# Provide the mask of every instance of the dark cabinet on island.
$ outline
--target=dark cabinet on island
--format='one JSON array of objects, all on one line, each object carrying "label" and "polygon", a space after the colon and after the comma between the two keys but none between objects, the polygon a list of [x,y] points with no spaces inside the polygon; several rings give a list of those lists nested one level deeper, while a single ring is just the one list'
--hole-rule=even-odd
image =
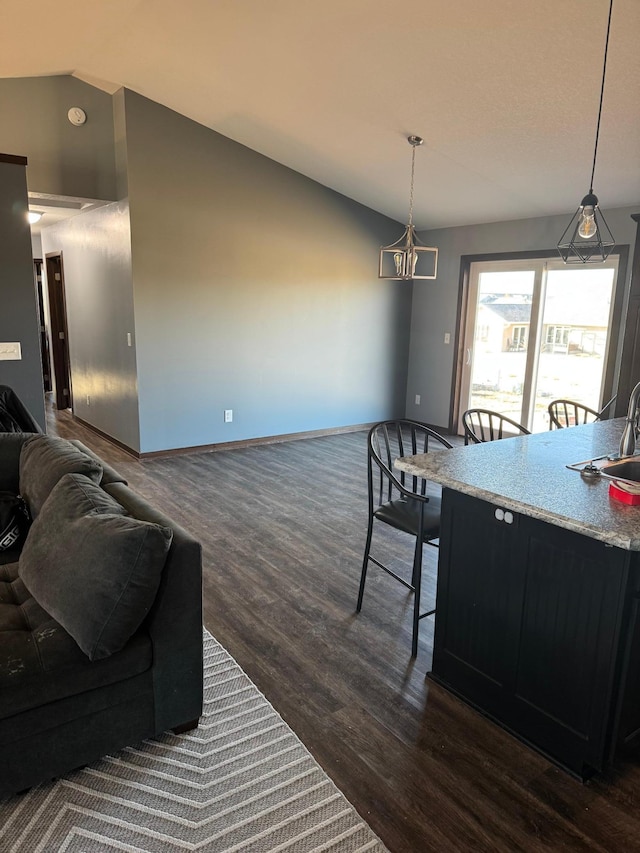
[{"label": "dark cabinet on island", "polygon": [[613,449],[622,429],[620,420],[416,457],[402,466],[444,485],[433,662],[430,677],[574,775],[584,780],[613,760],[618,745],[634,739],[640,728],[640,632],[637,616],[640,587],[640,507],[629,507],[610,500],[607,480],[590,484],[565,466]]},{"label": "dark cabinet on island", "polygon": [[587,776],[592,769],[601,770],[610,756],[609,730],[615,725],[617,680],[614,676],[629,614],[625,612],[627,601],[632,599],[639,580],[630,552],[513,512],[505,522],[503,507],[445,489],[438,578],[438,594],[432,677],[578,776]]}]

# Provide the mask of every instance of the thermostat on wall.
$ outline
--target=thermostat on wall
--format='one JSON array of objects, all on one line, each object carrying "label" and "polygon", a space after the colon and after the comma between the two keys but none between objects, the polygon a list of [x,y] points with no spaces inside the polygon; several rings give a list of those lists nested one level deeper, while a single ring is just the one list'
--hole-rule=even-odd
[{"label": "thermostat on wall", "polygon": [[71,107],[68,111],[68,118],[70,122],[74,125],[78,126],[83,125],[86,121],[87,117],[85,112],[82,108],[78,107]]}]

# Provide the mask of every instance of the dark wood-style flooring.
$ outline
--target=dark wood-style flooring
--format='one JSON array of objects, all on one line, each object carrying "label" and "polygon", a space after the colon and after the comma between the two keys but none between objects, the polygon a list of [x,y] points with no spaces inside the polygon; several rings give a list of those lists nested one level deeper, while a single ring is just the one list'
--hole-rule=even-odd
[{"label": "dark wood-style flooring", "polygon": [[[231,653],[393,853],[441,851],[640,851],[640,757],[629,755],[605,775],[582,785],[428,680],[434,620],[422,620],[418,659],[410,660],[411,598],[401,585],[372,566],[361,615],[354,614],[366,526],[366,464],[364,432],[139,461],[75,421],[68,412],[49,412],[49,434],[79,438],[127,477],[131,486],[193,533],[203,544],[205,625]],[[390,531],[379,542],[402,563],[401,554],[410,558],[410,542]],[[425,548],[427,560],[425,601],[435,590],[435,549]]]}]

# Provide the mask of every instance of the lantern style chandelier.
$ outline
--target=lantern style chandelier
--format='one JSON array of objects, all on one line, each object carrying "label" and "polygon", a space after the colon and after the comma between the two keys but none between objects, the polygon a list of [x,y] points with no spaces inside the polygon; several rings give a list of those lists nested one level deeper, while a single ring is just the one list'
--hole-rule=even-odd
[{"label": "lantern style chandelier", "polygon": [[589,192],[585,195],[559,241],[557,247],[565,263],[601,263],[605,261],[615,246],[614,238],[599,207],[599,201],[593,191],[593,187],[605,82],[608,46],[612,12],[613,0],[610,0],[610,4],[605,45],[602,79],[591,178]]},{"label": "lantern style chandelier", "polygon": [[416,148],[424,143],[420,136],[410,135],[407,140],[412,147],[412,158],[408,224],[402,236],[395,243],[381,248],[379,258],[379,278],[387,280],[393,280],[436,279],[438,249],[424,245],[415,234],[415,228],[413,224],[413,209],[415,162]]}]

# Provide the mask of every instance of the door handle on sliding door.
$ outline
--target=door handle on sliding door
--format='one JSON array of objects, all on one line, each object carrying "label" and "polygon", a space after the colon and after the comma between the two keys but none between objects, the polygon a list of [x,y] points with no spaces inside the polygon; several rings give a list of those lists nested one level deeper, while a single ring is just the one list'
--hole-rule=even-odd
[{"label": "door handle on sliding door", "polygon": [[467,354],[465,363],[467,366],[471,364],[471,357],[472,355],[471,348],[467,348],[466,352]]}]

